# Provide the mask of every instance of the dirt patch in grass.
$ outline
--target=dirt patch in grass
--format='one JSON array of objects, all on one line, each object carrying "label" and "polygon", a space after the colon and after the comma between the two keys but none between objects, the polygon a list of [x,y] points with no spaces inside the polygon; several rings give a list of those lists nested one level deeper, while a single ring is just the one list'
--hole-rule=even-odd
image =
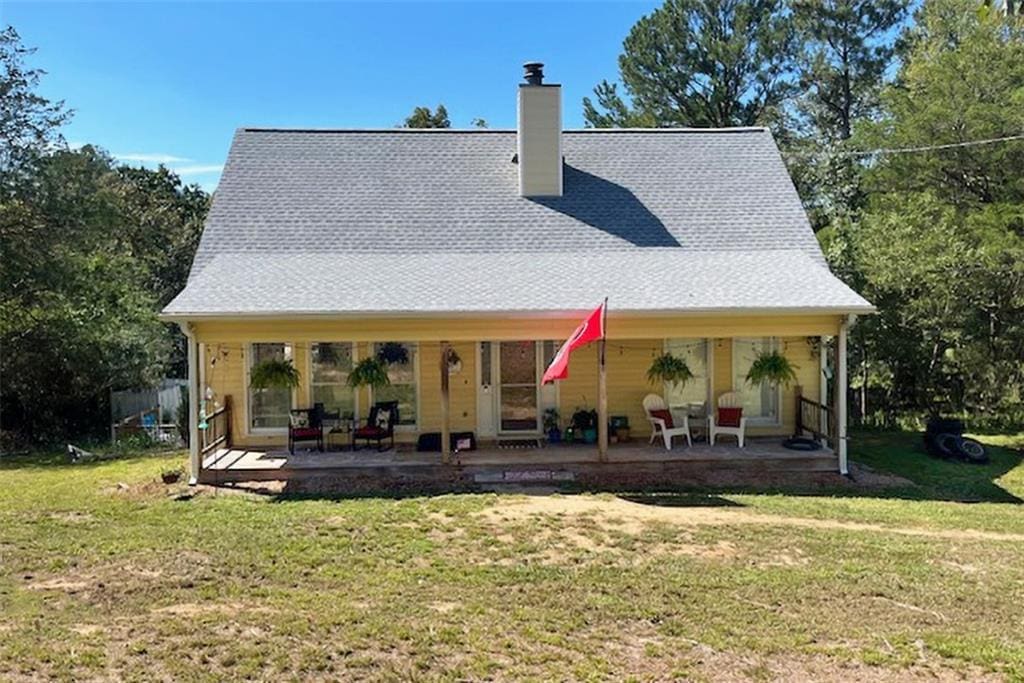
[{"label": "dirt patch in grass", "polygon": [[207,614],[220,614],[232,616],[246,612],[270,613],[274,611],[267,607],[236,602],[209,602],[205,603],[179,603],[152,609],[152,613],[186,617],[200,616]]},{"label": "dirt patch in grass", "polygon": [[705,646],[694,648],[695,672],[709,680],[725,682],[770,681],[807,681],[843,683],[858,681],[877,683],[897,683],[905,681],[930,681],[942,683],[957,681],[997,682],[1005,679],[974,666],[965,671],[948,668],[948,663],[926,660],[898,669],[892,669],[826,655],[805,655],[783,654],[755,657],[738,655],[734,653],[715,651]]},{"label": "dirt patch in grass", "polygon": [[57,591],[73,593],[89,589],[95,586],[93,581],[77,579],[73,579],[66,577],[57,577],[43,580],[34,580],[27,583],[25,587],[30,590],[51,591]]},{"label": "dirt patch in grass", "polygon": [[126,565],[112,565],[86,570],[82,570],[46,577],[25,576],[25,588],[34,591],[54,591],[72,594],[90,591],[101,591],[109,586],[117,586],[119,591],[124,592],[126,587],[134,587],[141,588],[164,579],[164,571],[128,564]]},{"label": "dirt patch in grass", "polygon": [[58,512],[50,513],[49,517],[56,521],[73,524],[82,523],[88,523],[94,521],[94,516],[87,512],[71,511]]},{"label": "dirt patch in grass", "polygon": [[663,523],[685,526],[757,525],[770,526],[788,526],[812,529],[868,531],[947,540],[976,540],[1024,542],[1024,534],[1003,533],[965,529],[955,530],[937,530],[789,516],[748,512],[738,508],[672,507],[657,505],[647,505],[618,498],[579,496],[553,496],[503,500],[499,504],[480,513],[496,525],[515,520],[526,520],[540,516],[570,517],[583,518],[589,516],[605,527],[633,534],[640,533],[647,524]]}]

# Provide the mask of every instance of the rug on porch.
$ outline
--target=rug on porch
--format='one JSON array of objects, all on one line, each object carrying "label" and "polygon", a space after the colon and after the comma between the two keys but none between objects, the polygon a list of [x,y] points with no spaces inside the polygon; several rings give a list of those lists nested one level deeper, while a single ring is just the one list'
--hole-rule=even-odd
[{"label": "rug on porch", "polygon": [[524,450],[542,448],[544,443],[539,439],[509,439],[505,440],[498,440],[497,444],[497,448],[501,449],[518,450]]}]

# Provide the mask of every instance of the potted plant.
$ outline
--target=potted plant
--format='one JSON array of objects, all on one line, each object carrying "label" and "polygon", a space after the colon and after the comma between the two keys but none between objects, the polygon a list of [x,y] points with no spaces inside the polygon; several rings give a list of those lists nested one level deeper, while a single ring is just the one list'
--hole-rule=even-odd
[{"label": "potted plant", "polygon": [[543,420],[544,429],[549,443],[559,443],[562,438],[562,434],[559,425],[560,414],[557,408],[549,408],[544,411]]},{"label": "potted plant", "polygon": [[176,483],[181,479],[184,474],[184,470],[179,467],[171,469],[166,469],[161,472],[161,478],[164,484],[168,484],[168,485]]},{"label": "potted plant", "polygon": [[614,436],[616,441],[621,442],[626,442],[630,440],[630,430],[628,416],[611,416],[609,428],[610,435]]},{"label": "potted plant", "polygon": [[299,373],[290,359],[280,359],[270,358],[257,363],[252,367],[250,375],[250,384],[253,389],[280,388],[294,389],[299,385]]},{"label": "potted plant", "polygon": [[682,386],[693,378],[693,374],[685,360],[664,352],[663,354],[654,359],[647,373],[647,379],[652,384],[664,383],[673,386],[677,385]]},{"label": "potted plant", "polygon": [[368,386],[377,389],[390,385],[390,379],[388,375],[386,363],[378,357],[370,357],[358,361],[349,373],[347,382],[350,387],[357,389],[364,386]]},{"label": "potted plant", "polygon": [[582,436],[585,443],[592,444],[597,441],[597,428],[598,416],[596,410],[583,408],[577,408],[572,417],[572,424],[577,434]]},{"label": "potted plant", "polygon": [[407,348],[402,344],[398,342],[386,342],[379,345],[376,356],[378,360],[387,365],[406,365],[409,361],[409,356]]},{"label": "potted plant", "polygon": [[764,383],[774,386],[781,384],[788,385],[797,380],[795,368],[784,355],[777,351],[761,352],[754,360],[746,377],[746,381],[753,386],[758,386]]}]

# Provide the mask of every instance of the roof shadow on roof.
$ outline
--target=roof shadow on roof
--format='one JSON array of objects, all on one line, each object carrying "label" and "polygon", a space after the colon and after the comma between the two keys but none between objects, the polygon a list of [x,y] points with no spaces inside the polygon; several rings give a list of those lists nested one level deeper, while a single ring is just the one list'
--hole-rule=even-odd
[{"label": "roof shadow on roof", "polygon": [[529,200],[564,214],[598,229],[627,241],[638,247],[677,247],[681,246],[658,217],[654,214],[627,188],[569,165],[565,163],[563,174],[563,197],[533,197]]}]

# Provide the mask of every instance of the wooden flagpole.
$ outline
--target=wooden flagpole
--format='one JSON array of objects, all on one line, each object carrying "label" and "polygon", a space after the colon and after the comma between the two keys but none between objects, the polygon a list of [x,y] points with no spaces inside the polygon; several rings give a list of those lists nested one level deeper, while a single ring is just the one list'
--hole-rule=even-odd
[{"label": "wooden flagpole", "polygon": [[602,313],[602,335],[598,344],[599,381],[598,388],[598,432],[599,460],[603,462],[607,460],[608,444],[609,440],[608,427],[607,387],[606,368],[606,330],[607,296],[604,301]]},{"label": "wooden flagpole", "polygon": [[450,427],[450,402],[449,379],[449,363],[450,343],[443,340],[440,344],[440,369],[441,391],[441,451],[443,464],[449,464],[451,460]]}]

